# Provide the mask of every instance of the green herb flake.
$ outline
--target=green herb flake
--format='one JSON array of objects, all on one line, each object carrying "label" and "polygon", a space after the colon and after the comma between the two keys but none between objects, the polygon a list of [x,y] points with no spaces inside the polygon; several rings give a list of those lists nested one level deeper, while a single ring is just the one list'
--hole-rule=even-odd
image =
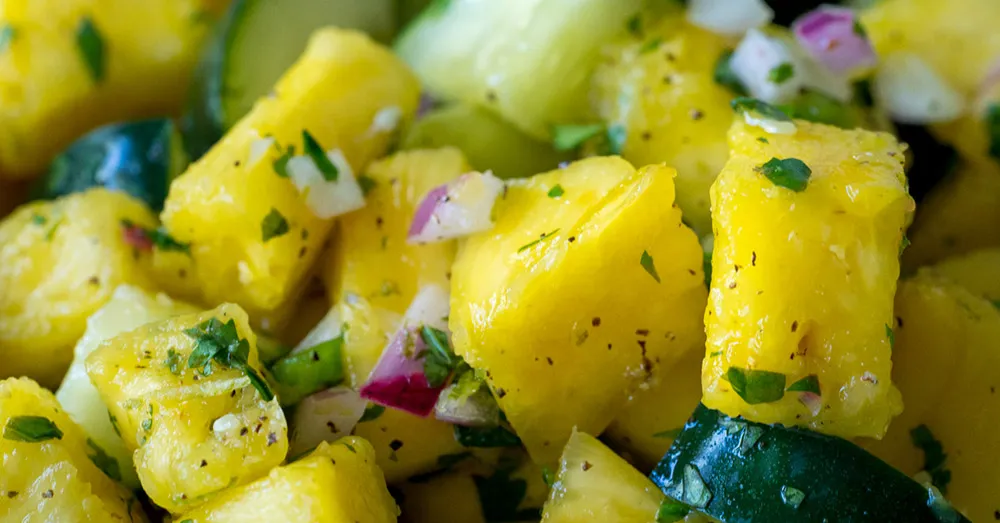
[{"label": "green herb flake", "polygon": [[642,36],[643,26],[643,22],[642,18],[641,13],[637,13],[632,16],[626,21],[626,28],[631,35],[638,37]]},{"label": "green herb flake", "polygon": [[168,351],[167,358],[165,364],[172,374],[177,375],[181,374],[182,366],[182,358],[181,354],[171,347]]},{"label": "green herb flake", "polygon": [[511,477],[512,469],[500,468],[491,477],[473,476],[479,496],[485,521],[492,523],[511,521],[540,520],[538,510],[532,511],[518,510],[518,506],[522,503],[526,496],[528,489],[527,480]]},{"label": "green herb flake", "polygon": [[542,466],[542,477],[543,481],[547,486],[551,488],[555,483],[557,479],[557,475],[551,468],[547,466]]},{"label": "green herb flake", "polygon": [[680,428],[676,428],[659,432],[653,434],[652,437],[657,438],[670,439],[674,439],[678,437],[684,429],[681,426]]},{"label": "green herb flake", "polygon": [[230,319],[227,323],[222,323],[218,318],[211,318],[195,327],[184,330],[187,335],[195,340],[195,347],[188,359],[188,366],[195,369],[199,369],[203,375],[209,375],[213,372],[211,366],[213,361],[226,368],[234,368],[243,372],[249,379],[251,384],[260,394],[265,401],[270,401],[274,398],[274,394],[267,382],[261,376],[249,363],[249,342],[245,339],[240,338],[234,320]]},{"label": "green herb flake", "polygon": [[519,447],[522,445],[520,438],[509,428],[503,424],[492,427],[467,427],[456,425],[454,429],[455,438],[458,443],[465,447],[474,448],[496,448]]},{"label": "green herb flake", "polygon": [[679,499],[691,507],[703,508],[707,507],[712,497],[712,493],[708,488],[698,470],[694,465],[686,464],[683,469],[682,486],[682,494]]},{"label": "green herb flake", "polygon": [[378,419],[384,413],[386,409],[384,406],[376,404],[372,404],[367,406],[359,420],[359,423],[371,421]]},{"label": "green herb flake", "polygon": [[336,182],[339,175],[339,170],[327,156],[325,151],[318,142],[307,130],[302,130],[304,152],[309,156],[326,181]]},{"label": "green herb flake", "polygon": [[15,37],[17,33],[15,28],[9,24],[4,24],[0,29],[0,52],[5,52],[9,47]]},{"label": "green herb flake", "polygon": [[778,85],[782,84],[792,78],[795,74],[793,65],[788,62],[784,62],[773,68],[768,72],[768,80],[772,83]]},{"label": "green herb flake", "polygon": [[441,330],[428,325],[423,325],[419,331],[419,335],[428,349],[418,356],[423,358],[425,376],[430,387],[440,387],[446,382],[461,360],[453,351],[450,345],[447,333]]},{"label": "green herb flake", "polygon": [[584,124],[580,125],[557,125],[552,128],[552,139],[553,147],[558,151],[568,151],[575,150],[588,140],[597,136],[606,129],[603,124]]},{"label": "green herb flake", "polygon": [[649,255],[648,251],[644,250],[640,258],[640,265],[657,283],[661,283],[661,280],[656,270],[654,263],[653,257]]},{"label": "green herb flake", "polygon": [[283,236],[289,232],[289,225],[285,217],[275,208],[271,208],[270,212],[264,217],[261,223],[261,227],[262,239],[265,243],[274,238]]},{"label": "green herb flake", "polygon": [[757,141],[764,144],[769,144],[769,140],[767,138],[763,137],[757,137]]},{"label": "green herb flake", "polygon": [[673,523],[683,521],[690,511],[690,506],[670,498],[665,498],[661,503],[657,511],[655,523]]},{"label": "green herb flake", "polygon": [[726,377],[733,389],[746,403],[751,405],[774,402],[783,398],[785,390],[786,378],[784,374],[769,371],[750,369],[745,369],[737,367],[730,367],[727,372]]},{"label": "green herb flake", "polygon": [[865,29],[861,23],[859,19],[855,18],[853,25],[853,32],[860,37],[867,38],[867,33]]},{"label": "green herb flake", "polygon": [[10,418],[5,425],[2,438],[13,441],[35,443],[55,439],[62,439],[63,433],[53,421],[41,416],[15,416]]},{"label": "green herb flake", "polygon": [[288,148],[281,152],[281,155],[273,161],[272,166],[273,169],[278,176],[282,178],[288,178],[289,174],[287,170],[287,166],[291,158],[295,156],[295,145],[289,145]]},{"label": "green herb flake", "polygon": [[122,481],[122,479],[119,462],[114,458],[109,455],[95,442],[91,438],[87,438],[87,445],[93,450],[94,454],[87,455],[91,461],[110,478],[118,481]]},{"label": "green herb flake", "polygon": [[730,103],[732,109],[739,114],[748,113],[752,113],[767,119],[783,122],[788,122],[793,121],[786,113],[775,107],[762,101],[753,98],[745,97],[738,97],[733,99]]},{"label": "green herb flake", "polygon": [[901,256],[905,250],[905,249],[911,245],[911,243],[907,236],[904,234],[900,243],[898,255]]},{"label": "green herb flake", "polygon": [[778,186],[789,189],[795,192],[800,192],[806,189],[811,175],[811,170],[805,163],[798,159],[794,158],[780,159],[776,158],[772,158],[768,161],[756,169],[773,183]]},{"label": "green herb flake", "polygon": [[33,213],[31,220],[34,225],[42,226],[47,223],[47,218],[37,213]]},{"label": "green herb flake", "polygon": [[357,179],[360,188],[364,196],[367,196],[376,186],[377,188],[378,183],[375,179],[366,174],[361,174]]},{"label": "green herb flake", "polygon": [[709,354],[710,359],[711,358],[714,358],[722,355],[723,353],[723,351],[719,350],[721,351],[714,351]]},{"label": "green herb flake", "polygon": [[733,70],[731,66],[731,62],[733,50],[725,50],[720,55],[714,67],[713,76],[715,83],[726,88],[735,94],[742,96],[746,96],[748,92],[745,86]]},{"label": "green herb flake", "polygon": [[341,443],[351,452],[356,454],[357,453],[356,449],[352,444],[345,442]]},{"label": "green herb flake", "polygon": [[663,38],[657,37],[653,39],[648,41],[641,46],[638,51],[640,55],[649,53],[657,50],[663,44]]},{"label": "green herb flake", "polygon": [[559,183],[550,189],[546,195],[550,198],[558,198],[560,197],[565,193],[563,188]]},{"label": "green herb flake", "polygon": [[924,453],[924,470],[930,475],[932,484],[943,493],[947,493],[947,487],[951,479],[951,471],[945,467],[947,455],[944,451],[942,443],[936,439],[927,425],[921,424],[910,431],[911,442]]},{"label": "green herb flake", "polygon": [[988,106],[984,120],[986,125],[986,130],[989,137],[989,147],[988,151],[991,157],[1000,161],[1000,104],[995,103]]},{"label": "green herb flake", "polygon": [[100,32],[93,22],[90,17],[83,17],[80,21],[76,29],[76,44],[84,62],[94,82],[99,83],[104,79],[106,70],[105,51],[105,44],[102,36]]},{"label": "green herb flake", "polygon": [[60,217],[53,223],[44,236],[44,240],[47,242],[51,242],[54,238],[57,232],[65,220],[65,217]]},{"label": "green herb flake", "polygon": [[560,229],[558,228],[548,233],[543,233],[540,238],[526,244],[520,247],[517,251],[518,254],[533,247],[543,241],[551,237],[557,233]]},{"label": "green herb flake", "polygon": [[809,375],[791,384],[786,390],[790,392],[809,392],[817,395],[821,395],[820,384],[817,376],[813,374],[814,375]]},{"label": "green herb flake", "polygon": [[783,503],[787,506],[793,509],[798,509],[801,504],[804,500],[806,496],[804,492],[796,488],[783,484],[780,490],[780,495]]},{"label": "green herb flake", "polygon": [[890,349],[894,349],[895,341],[894,333],[890,325],[887,322],[885,325],[885,330],[886,336],[889,342]]}]

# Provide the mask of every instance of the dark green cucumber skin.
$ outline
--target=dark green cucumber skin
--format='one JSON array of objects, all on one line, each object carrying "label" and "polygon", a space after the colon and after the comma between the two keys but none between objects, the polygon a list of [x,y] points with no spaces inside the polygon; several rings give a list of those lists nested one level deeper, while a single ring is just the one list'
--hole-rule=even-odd
[{"label": "dark green cucumber skin", "polygon": [[[698,470],[712,496],[703,512],[725,523],[821,523],[826,522],[937,523],[941,521],[927,505],[928,493],[924,487],[849,441],[803,430],[757,424],[727,417],[700,404],[681,433],[650,477],[668,496],[679,496],[684,467],[690,464]],[[730,422],[759,427],[763,432],[757,443],[744,454],[740,454],[741,431],[732,431]],[[782,486],[794,487],[805,493],[804,501],[796,508],[784,503],[781,494]]]},{"label": "dark green cucumber skin", "polygon": [[46,173],[34,188],[33,196],[38,199],[52,199],[98,187],[121,191],[141,200],[155,211],[161,210],[167,195],[170,181],[186,167],[187,160],[175,154],[177,135],[173,121],[166,119],[152,119],[142,121],[114,124],[98,128],[80,138],[54,160]]}]

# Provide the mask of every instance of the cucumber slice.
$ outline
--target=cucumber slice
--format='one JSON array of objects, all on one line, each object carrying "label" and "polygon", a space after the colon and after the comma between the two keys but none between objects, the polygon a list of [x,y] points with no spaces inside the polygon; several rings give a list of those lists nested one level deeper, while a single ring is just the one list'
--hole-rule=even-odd
[{"label": "cucumber slice", "polygon": [[329,25],[365,31],[378,41],[389,42],[396,27],[396,7],[393,0],[237,0],[220,23],[196,70],[187,108],[181,122],[186,147],[192,158],[199,158],[230,128],[251,109],[256,100],[270,91],[282,73],[299,57],[314,30]]},{"label": "cucumber slice", "polygon": [[560,162],[573,160],[572,153],[555,151],[549,144],[535,140],[486,110],[465,104],[457,104],[433,110],[413,124],[404,136],[402,142],[402,149],[429,148],[453,146],[461,150],[470,164],[479,171],[492,170],[495,175],[503,179],[529,176],[555,169]]},{"label": "cucumber slice", "polygon": [[162,209],[171,180],[182,172],[189,163],[173,120],[154,119],[141,121],[109,125],[97,129],[81,137],[53,161],[49,169],[34,188],[33,197],[40,199],[52,199],[96,187],[104,187],[125,192],[145,202],[151,209],[158,211]]},{"label": "cucumber slice", "polygon": [[436,97],[445,100],[456,100],[487,107],[536,138],[547,140],[552,126],[590,120],[588,98],[590,72],[599,60],[601,45],[627,30],[627,21],[641,9],[643,0],[509,0],[488,2],[481,0],[440,0],[431,4],[397,41],[396,49]]},{"label": "cucumber slice", "polygon": [[939,497],[932,496],[926,488],[849,441],[803,430],[764,425],[731,418],[700,404],[682,432],[650,477],[667,495],[685,502],[723,522],[857,522],[956,523],[968,521]]}]

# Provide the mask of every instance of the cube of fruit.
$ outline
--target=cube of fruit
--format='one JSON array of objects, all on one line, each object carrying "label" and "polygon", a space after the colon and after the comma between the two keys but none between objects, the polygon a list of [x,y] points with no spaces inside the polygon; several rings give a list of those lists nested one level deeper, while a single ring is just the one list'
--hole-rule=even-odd
[{"label": "cube of fruit", "polygon": [[919,474],[918,479],[929,481],[945,493],[953,505],[973,521],[987,521],[993,518],[998,505],[1000,453],[994,421],[1000,413],[1000,395],[996,394],[997,370],[1000,366],[1000,311],[993,304],[935,275],[932,271],[922,270],[915,278],[901,282],[896,297],[895,343],[892,374],[906,403],[903,413],[894,421],[882,441],[865,440],[864,447],[908,475]]},{"label": "cube of fruit", "polygon": [[254,520],[293,523],[394,523],[399,512],[387,488],[383,474],[375,464],[374,451],[368,442],[359,437],[346,437],[333,444],[323,443],[307,456],[290,464],[273,469],[267,476],[245,486],[229,489],[211,501],[176,519],[196,523],[234,523]]},{"label": "cube of fruit", "polygon": [[476,484],[471,475],[459,471],[435,477],[427,481],[405,483],[402,487],[401,510],[409,523],[437,523],[443,521],[458,523],[486,523]]},{"label": "cube of fruit", "polygon": [[[4,2],[0,8],[0,26],[8,28],[12,36],[0,56],[0,162],[0,177],[27,178],[44,170],[55,155],[80,135],[105,123],[175,114],[180,110],[187,85],[204,42],[213,25],[204,0],[155,0],[138,3],[126,0],[86,0],[58,1],[17,0]],[[224,9],[226,1],[213,1],[215,14]]]},{"label": "cube of fruit", "polygon": [[542,519],[543,523],[566,523],[602,521],[625,523],[645,523],[657,521],[657,513],[666,497],[648,478],[592,436],[574,430],[565,447],[559,465],[558,475],[548,499],[545,504]]},{"label": "cube of fruit", "polygon": [[453,148],[401,152],[371,165],[365,172],[367,182],[366,207],[343,217],[336,226],[335,239],[328,258],[324,261],[323,274],[329,295],[336,303],[349,294],[364,297],[371,305],[400,313],[405,311],[422,285],[436,284],[446,288],[455,250],[455,241],[412,246],[407,241],[407,235],[417,207],[430,190],[471,170],[460,151]]},{"label": "cube of fruit", "polygon": [[599,115],[613,128],[620,128],[625,137],[622,155],[636,166],[663,162],[677,169],[676,199],[687,221],[701,234],[710,233],[711,225],[709,188],[727,159],[726,131],[733,120],[729,102],[733,95],[726,87],[717,83],[712,74],[716,64],[730,45],[726,38],[688,23],[683,12],[664,16],[659,22],[649,23],[649,17],[641,18],[649,27],[641,27],[632,35],[605,50],[606,58],[595,72],[593,81]]},{"label": "cube of fruit", "polygon": [[711,289],[705,319],[708,338],[702,376],[704,404],[732,416],[741,415],[756,422],[804,426],[832,435],[881,437],[902,405],[891,380],[892,300],[899,271],[899,255],[903,234],[915,204],[908,194],[903,169],[903,149],[891,135],[858,130],[852,131],[797,120],[781,123],[792,127],[793,134],[774,134],[738,121],[729,132],[731,156],[712,189],[715,237]]},{"label": "cube of fruit", "polygon": [[705,297],[702,269],[702,250],[695,235],[681,223],[681,211],[674,206],[673,170],[659,165],[637,170],[621,158],[592,158],[529,179],[509,181],[506,196],[498,200],[494,209],[497,219],[494,230],[471,237],[460,250],[453,269],[450,327],[456,352],[475,368],[483,369],[502,410],[536,462],[553,463],[573,428],[601,433],[658,366],[670,367],[701,334],[699,311]]},{"label": "cube of fruit", "polygon": [[0,380],[0,460],[3,464],[3,472],[0,476],[0,516],[5,521],[32,522],[71,522],[146,521],[140,505],[129,491],[108,476],[118,478],[121,468],[61,410],[54,396],[27,378]]},{"label": "cube of fruit", "polygon": [[651,471],[670,447],[673,441],[701,400],[701,366],[703,354],[699,344],[696,350],[691,350],[673,367],[660,370],[654,377],[655,381],[646,389],[637,391],[630,402],[615,418],[604,434],[614,449],[626,452],[631,456],[631,462],[643,471]]},{"label": "cube of fruit", "polygon": [[[180,243],[189,244],[193,262],[188,268],[164,262],[164,279],[179,279],[184,268],[186,277],[195,280],[206,303],[236,302],[249,311],[255,323],[274,331],[287,319],[333,222],[325,212],[317,211],[314,198],[322,198],[332,181],[347,188],[355,187],[354,177],[386,149],[393,133],[375,118],[382,113],[405,119],[416,110],[419,86],[404,65],[388,51],[360,33],[326,28],[314,34],[303,56],[278,82],[273,96],[265,97],[203,157],[172,183],[162,217],[166,230]],[[293,164],[319,177],[317,185],[306,185],[301,195],[293,179],[308,182],[295,176]],[[192,285],[173,284],[187,290]],[[330,174],[319,173],[320,166]]]},{"label": "cube of fruit", "polygon": [[1000,248],[993,248],[974,251],[966,255],[950,258],[927,269],[932,273],[958,285],[975,295],[996,303],[1000,303]]},{"label": "cube of fruit", "polygon": [[123,233],[123,223],[127,221],[144,226],[155,226],[155,217],[143,204],[122,193],[95,189],[49,202],[36,202],[24,205],[0,223],[0,308],[0,377],[26,375],[53,389],[58,383],[73,357],[72,347],[84,332],[86,318],[105,303],[119,284],[128,283],[148,288],[152,285]]},{"label": "cube of fruit", "polygon": [[245,484],[261,477],[284,460],[288,446],[286,421],[277,401],[260,375],[255,335],[249,328],[246,313],[236,305],[224,304],[214,310],[176,317],[147,325],[103,342],[86,360],[87,373],[105,401],[127,447],[134,450],[135,465],[144,490],[155,503],[174,513],[186,512],[230,487]]},{"label": "cube of fruit", "polygon": [[551,125],[573,122],[588,112],[588,81],[590,72],[600,59],[600,46],[625,30],[627,20],[640,10],[642,2],[635,0],[511,0],[501,3],[485,4],[476,0],[455,0],[434,4],[412,23],[396,44],[397,51],[437,97],[483,106],[497,113],[526,132],[538,138],[547,138]]},{"label": "cube of fruit", "polygon": [[57,399],[67,414],[82,428],[85,433],[118,462],[123,483],[130,488],[139,488],[139,482],[132,461],[132,451],[127,448],[110,420],[108,410],[86,372],[85,361],[101,342],[149,323],[164,320],[172,316],[197,312],[192,306],[174,301],[162,294],[153,295],[139,288],[122,284],[116,289],[108,302],[87,319],[87,328],[74,350],[74,359],[56,394]]}]

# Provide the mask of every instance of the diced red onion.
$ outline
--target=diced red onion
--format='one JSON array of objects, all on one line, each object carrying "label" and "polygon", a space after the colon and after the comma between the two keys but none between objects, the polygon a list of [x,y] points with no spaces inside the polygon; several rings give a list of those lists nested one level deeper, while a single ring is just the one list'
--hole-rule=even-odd
[{"label": "diced red onion", "polygon": [[430,285],[420,290],[404,316],[403,325],[390,340],[375,367],[360,391],[361,397],[378,404],[425,417],[432,413],[445,384],[435,387],[429,385],[424,369],[424,361],[420,356],[427,348],[419,331],[424,324],[445,330],[449,307],[449,294],[438,286]]},{"label": "diced red onion", "polygon": [[368,403],[359,393],[346,386],[338,386],[311,395],[303,399],[296,407],[291,423],[291,434],[289,455],[298,455],[316,446],[323,441],[332,442],[350,434],[363,415]]},{"label": "diced red onion", "polygon": [[287,170],[290,178],[298,190],[306,199],[306,204],[317,217],[327,219],[362,208],[365,204],[364,195],[354,176],[353,170],[341,151],[339,149],[327,152],[327,157],[338,169],[337,181],[327,181],[322,173],[309,156],[300,155],[292,157],[287,164]]},{"label": "diced red onion", "polygon": [[452,391],[456,388],[457,384],[452,384],[441,394],[434,409],[435,417],[439,420],[458,425],[474,427],[485,427],[496,426],[499,422],[499,407],[489,391],[485,386],[481,387],[472,395],[460,398],[453,397]]},{"label": "diced red onion", "polygon": [[802,392],[799,397],[799,401],[810,410],[814,417],[819,414],[823,405],[821,397],[813,392]]},{"label": "diced red onion", "polygon": [[447,240],[484,231],[493,227],[491,216],[493,205],[504,189],[504,182],[487,171],[486,173],[472,172],[464,174],[452,182],[432,189],[424,198],[418,207],[408,233],[408,243],[419,244]]},{"label": "diced red onion", "polygon": [[122,225],[122,229],[123,241],[130,246],[140,251],[148,252],[153,250],[154,245],[152,241],[146,233],[144,229],[137,225],[131,224],[129,225]]},{"label": "diced red onion", "polygon": [[774,13],[762,0],[688,0],[687,17],[688,21],[694,25],[725,36],[740,36],[749,30],[766,25],[773,19]]},{"label": "diced red onion", "polygon": [[899,52],[883,57],[882,62],[876,73],[874,86],[876,98],[882,103],[893,120],[909,124],[922,124],[946,122],[960,117],[964,110],[964,98],[942,78],[933,68],[916,54]]},{"label": "diced red onion", "polygon": [[851,76],[870,69],[876,65],[877,57],[871,43],[865,34],[857,30],[857,20],[856,13],[850,9],[841,7],[824,5],[802,16],[793,23],[792,29],[800,45],[816,60],[834,73]]}]

